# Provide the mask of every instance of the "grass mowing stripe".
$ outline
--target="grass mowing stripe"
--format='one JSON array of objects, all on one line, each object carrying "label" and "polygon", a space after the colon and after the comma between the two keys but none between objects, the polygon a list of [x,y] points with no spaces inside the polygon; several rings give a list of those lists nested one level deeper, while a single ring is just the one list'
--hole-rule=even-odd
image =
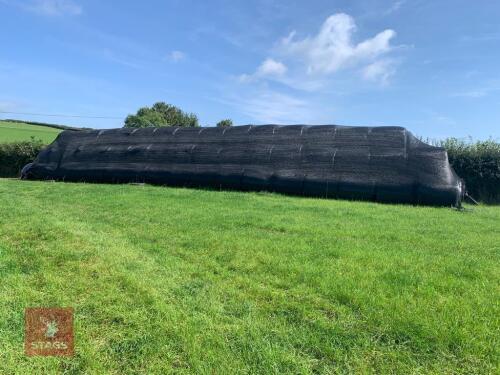
[{"label": "grass mowing stripe", "polygon": [[[465,213],[443,208],[417,207],[290,197],[272,194],[225,192],[145,186],[44,183],[2,179],[0,183],[0,272],[3,281],[0,290],[1,333],[5,344],[0,354],[0,372],[23,372],[166,373],[283,373],[373,372],[416,373],[493,373],[498,367],[499,287],[499,207],[481,206]],[[76,309],[77,355],[71,359],[24,357],[22,350],[24,306],[68,305]]]}]

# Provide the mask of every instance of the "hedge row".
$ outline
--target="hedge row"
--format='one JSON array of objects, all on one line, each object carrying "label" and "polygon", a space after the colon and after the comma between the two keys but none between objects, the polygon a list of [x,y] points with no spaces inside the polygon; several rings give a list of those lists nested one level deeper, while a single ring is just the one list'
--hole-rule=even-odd
[{"label": "hedge row", "polygon": [[474,142],[461,140],[454,138],[449,138],[439,143],[439,146],[443,147],[447,150],[450,163],[456,172],[465,182],[467,192],[474,198],[483,202],[491,203],[500,202],[500,143],[491,140]]},{"label": "hedge row", "polygon": [[[451,164],[459,176],[464,179],[468,193],[477,200],[489,203],[500,202],[500,143],[491,140],[474,142],[468,142],[454,138],[450,138],[437,144],[447,150]],[[0,177],[14,177],[18,176],[22,167],[26,164],[34,160],[36,156],[44,146],[42,141],[33,139],[30,141],[14,143],[0,144]]]},{"label": "hedge row", "polygon": [[36,140],[32,137],[32,141],[25,141],[13,143],[0,143],[0,177],[18,177],[23,166],[35,159],[38,154],[45,146],[41,140]]}]

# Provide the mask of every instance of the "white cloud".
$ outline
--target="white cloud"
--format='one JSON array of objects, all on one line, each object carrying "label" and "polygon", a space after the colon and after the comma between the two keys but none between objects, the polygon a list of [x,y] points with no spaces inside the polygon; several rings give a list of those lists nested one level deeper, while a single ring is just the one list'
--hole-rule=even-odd
[{"label": "white cloud", "polygon": [[485,97],[493,93],[500,91],[500,81],[496,80],[492,80],[483,83],[482,86],[474,88],[474,89],[457,92],[451,94],[452,97],[458,97],[476,99]]},{"label": "white cloud", "polygon": [[327,18],[317,35],[300,40],[295,40],[295,32],[293,32],[286,38],[282,40],[281,49],[285,54],[301,60],[307,65],[306,69],[309,74],[331,74],[343,68],[372,60],[383,54],[391,51],[390,40],[395,36],[395,32],[390,29],[384,30],[372,38],[368,39],[357,44],[353,44],[352,40],[352,36],[356,29],[355,23],[352,17],[346,14],[340,13],[331,16]]},{"label": "white cloud", "polygon": [[407,1],[408,0],[397,0],[399,1],[395,1],[384,13],[384,15],[388,15],[398,11]]},{"label": "white cloud", "polygon": [[80,15],[83,11],[81,6],[71,0],[35,0],[28,4],[22,5],[23,8],[30,11],[44,15],[51,16],[76,15]]},{"label": "white cloud", "polygon": [[260,76],[282,76],[286,73],[287,69],[287,67],[282,63],[275,60],[271,58],[268,58],[261,64],[257,70],[256,74]]},{"label": "white cloud", "polygon": [[331,114],[331,106],[326,109],[324,107],[320,108],[315,104],[305,99],[267,89],[260,89],[243,92],[241,95],[221,100],[226,104],[228,104],[238,109],[242,113],[250,118],[257,124],[286,124],[309,123],[323,123],[332,121]]},{"label": "white cloud", "polygon": [[457,97],[478,98],[481,98],[486,96],[488,94],[488,90],[482,89],[478,89],[480,90],[475,90],[464,92],[457,93],[452,95],[452,96]]},{"label": "white cloud", "polygon": [[166,59],[173,62],[178,62],[185,59],[186,58],[186,54],[184,52],[177,50],[173,50],[175,51],[171,51],[167,56]]},{"label": "white cloud", "polygon": [[254,74],[242,74],[239,78],[241,82],[249,82],[257,79],[264,78],[279,78],[284,76],[288,70],[286,66],[281,62],[275,60],[271,58],[267,58],[267,59],[263,61]]},{"label": "white cloud", "polygon": [[[258,123],[333,123],[332,96],[341,95],[344,88],[352,86],[349,81],[351,76],[387,85],[389,79],[396,72],[397,60],[388,54],[395,48],[390,43],[396,34],[393,30],[387,29],[373,35],[373,37],[358,41],[354,41],[356,26],[353,18],[346,14],[340,13],[329,16],[321,26],[317,34],[300,38],[295,30],[277,43],[267,58],[257,66],[253,73],[240,75],[239,81],[248,84],[240,96],[227,102]],[[290,92],[286,87],[295,89]]]},{"label": "white cloud", "polygon": [[291,96],[270,91],[266,91],[257,96],[254,96],[246,100],[243,104],[243,112],[258,122],[267,123],[273,123],[277,124],[284,123],[291,123],[299,121],[305,117],[307,117],[308,111],[306,102],[300,99],[295,98]]},{"label": "white cloud", "polygon": [[492,42],[500,40],[500,33],[485,33],[481,34],[471,35],[462,36],[460,39],[461,42]]},{"label": "white cloud", "polygon": [[88,49],[89,52],[97,55],[103,58],[108,61],[124,66],[135,69],[141,69],[142,67],[141,63],[132,58],[126,57],[128,56],[123,56],[111,49],[107,48],[100,48],[98,49]]},{"label": "white cloud", "polygon": [[[361,76],[367,80],[387,84],[389,79],[396,72],[396,65],[393,60],[385,56],[394,49],[390,42],[396,34],[393,30],[387,29],[370,38],[354,43],[353,36],[356,30],[356,25],[352,17],[343,13],[338,13],[327,18],[316,35],[299,39],[295,30],[279,42],[273,53],[281,58],[268,57],[252,74],[243,74],[239,76],[240,82],[248,83],[263,80],[275,81],[293,88],[306,91],[317,91],[329,86],[333,75],[344,69],[361,69]],[[402,2],[396,6],[402,6]]]},{"label": "white cloud", "polygon": [[387,84],[389,79],[395,72],[395,65],[394,61],[387,59],[383,59],[374,62],[366,66],[362,70],[362,74],[365,79],[372,81],[377,81],[383,84]]}]

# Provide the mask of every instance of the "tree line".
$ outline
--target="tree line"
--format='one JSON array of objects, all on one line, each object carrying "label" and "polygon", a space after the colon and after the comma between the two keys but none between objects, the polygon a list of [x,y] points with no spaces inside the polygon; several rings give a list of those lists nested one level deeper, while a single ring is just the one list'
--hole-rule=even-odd
[{"label": "tree line", "polygon": [[[162,102],[157,102],[151,107],[143,107],[139,109],[135,115],[128,115],[125,120],[124,127],[131,128],[158,127],[172,126],[189,127],[200,127],[198,117],[193,113],[188,113],[173,105]],[[233,126],[232,120],[228,119],[220,120],[216,125],[218,127],[224,127]]]}]

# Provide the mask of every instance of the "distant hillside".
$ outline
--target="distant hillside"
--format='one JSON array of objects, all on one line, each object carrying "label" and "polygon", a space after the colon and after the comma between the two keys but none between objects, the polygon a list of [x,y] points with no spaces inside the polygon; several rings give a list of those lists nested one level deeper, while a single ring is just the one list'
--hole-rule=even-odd
[{"label": "distant hillside", "polygon": [[78,127],[76,127],[63,125],[46,123],[32,121],[28,121],[11,119],[2,119],[4,120],[0,120],[1,122],[20,123],[38,126],[42,126],[47,127],[63,130],[73,130],[77,131],[82,130],[88,130],[92,128]]},{"label": "distant hillside", "polygon": [[56,128],[52,126],[30,124],[22,122],[8,121],[0,120],[0,143],[6,143],[22,141],[29,141],[33,137],[36,139],[40,139],[42,142],[47,144],[52,142],[63,129],[61,128]]}]

